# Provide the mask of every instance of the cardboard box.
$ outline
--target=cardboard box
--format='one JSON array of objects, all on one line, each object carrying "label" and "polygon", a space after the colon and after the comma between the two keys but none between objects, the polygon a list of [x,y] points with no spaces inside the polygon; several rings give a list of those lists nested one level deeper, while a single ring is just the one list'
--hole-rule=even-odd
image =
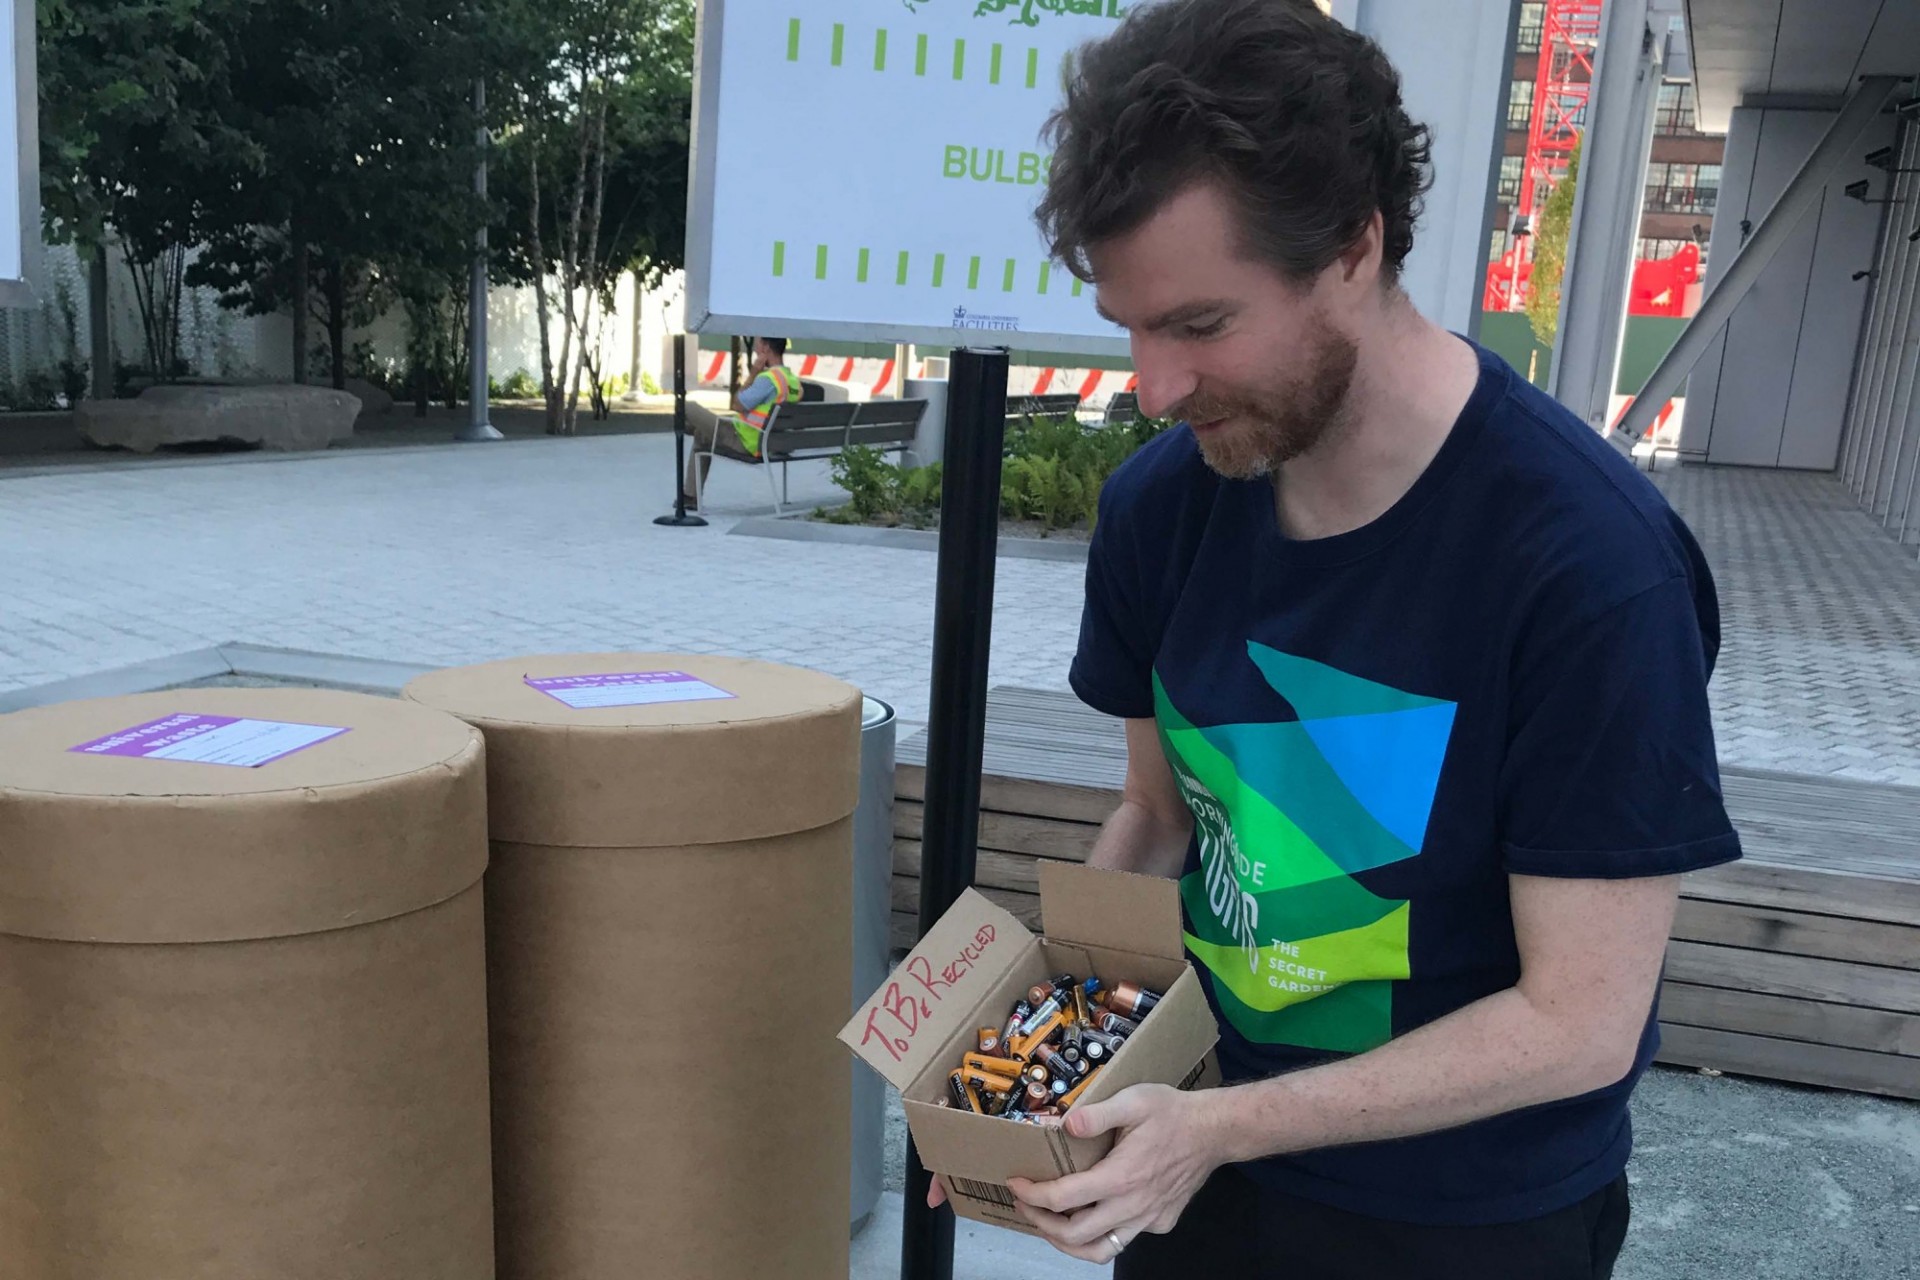
[{"label": "cardboard box", "polygon": [[816,672],[756,661],[674,654],[542,655],[428,674],[409,684],[405,694],[477,725],[487,740],[493,859],[487,880],[489,997],[493,1068],[498,1270],[501,1280],[699,1280],[754,1276],[844,1280],[848,1267],[851,1075],[832,1037],[850,1005],[852,815],[858,802],[861,696],[852,686]]},{"label": "cardboard box", "polygon": [[1115,1138],[1073,1139],[1060,1130],[940,1107],[936,1103],[980,1027],[1001,1025],[1029,987],[1064,972],[1114,982],[1132,979],[1165,996],[1075,1105],[1097,1103],[1134,1084],[1157,1083],[1187,1087],[1209,1083],[1218,1029],[1197,977],[1184,957],[1178,884],[1170,880],[1043,860],[1039,874],[1045,937],[1036,937],[1007,912],[970,888],[840,1033],[843,1042],[900,1090],[910,1130],[923,1164],[939,1176],[958,1215],[1032,1234],[1015,1210],[1006,1180],[1016,1176],[1041,1182],[1090,1168],[1109,1152]]},{"label": "cardboard box", "polygon": [[252,1280],[323,1272],[331,1280],[486,1280],[493,1272],[481,877],[487,864],[483,746],[478,733],[451,717],[394,700],[318,690],[200,689],[62,704],[0,716],[0,1275],[21,1280]]}]

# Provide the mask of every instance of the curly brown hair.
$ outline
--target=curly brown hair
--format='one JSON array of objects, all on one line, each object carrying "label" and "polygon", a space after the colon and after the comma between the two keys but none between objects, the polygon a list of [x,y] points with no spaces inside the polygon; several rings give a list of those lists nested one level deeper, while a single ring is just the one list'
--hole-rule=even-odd
[{"label": "curly brown hair", "polygon": [[1430,133],[1403,109],[1398,74],[1376,43],[1336,23],[1309,0],[1165,0],[1135,9],[1110,37],[1083,47],[1066,68],[1065,102],[1046,125],[1054,150],[1048,187],[1035,215],[1054,255],[1080,278],[1093,280],[1088,247],[1137,228],[1182,188],[1199,181],[1217,181],[1238,207],[1248,251],[1300,284],[1312,279],[1354,243],[1377,210],[1384,222],[1384,275],[1397,281],[1430,180]]}]

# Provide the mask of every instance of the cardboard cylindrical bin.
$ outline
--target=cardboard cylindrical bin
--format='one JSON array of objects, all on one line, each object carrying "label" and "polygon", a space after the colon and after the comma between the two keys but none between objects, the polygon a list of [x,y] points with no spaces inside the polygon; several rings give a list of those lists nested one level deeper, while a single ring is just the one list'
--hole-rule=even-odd
[{"label": "cardboard cylindrical bin", "polygon": [[505,1280],[701,1280],[751,1276],[843,1280],[848,1264],[850,1080],[833,1038],[850,1002],[852,816],[858,799],[861,694],[822,674],[760,662],[661,653],[533,657],[434,673],[409,684],[406,695],[474,723],[487,737],[492,858],[487,897],[499,1275]]},{"label": "cardboard cylindrical bin", "polygon": [[23,1280],[397,1280],[484,1280],[493,1275],[481,880],[487,860],[483,744],[470,725],[405,701],[313,690],[202,689],[62,704],[0,716],[0,1273]]}]

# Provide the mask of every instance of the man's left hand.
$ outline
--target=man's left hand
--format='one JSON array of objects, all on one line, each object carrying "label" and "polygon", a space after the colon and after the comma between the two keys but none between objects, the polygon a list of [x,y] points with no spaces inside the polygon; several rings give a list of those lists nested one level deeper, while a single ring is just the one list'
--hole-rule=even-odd
[{"label": "man's left hand", "polygon": [[1140,1234],[1170,1232],[1193,1195],[1220,1164],[1203,1096],[1160,1085],[1137,1085],[1124,1090],[1105,1102],[1071,1109],[1064,1123],[1070,1137],[1087,1138],[1117,1130],[1120,1136],[1112,1151],[1092,1169],[1044,1183],[1010,1179],[1021,1216],[1064,1253],[1097,1264],[1111,1263],[1117,1253],[1109,1232],[1124,1246]]}]

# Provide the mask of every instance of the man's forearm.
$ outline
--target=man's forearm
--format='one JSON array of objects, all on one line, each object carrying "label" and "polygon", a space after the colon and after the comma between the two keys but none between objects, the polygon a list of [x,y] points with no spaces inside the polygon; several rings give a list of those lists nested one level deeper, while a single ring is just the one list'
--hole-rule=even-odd
[{"label": "man's forearm", "polygon": [[1400,1138],[1461,1126],[1490,1116],[1579,1095],[1617,1081],[1629,1070],[1635,1045],[1597,1044],[1593,1035],[1576,1021],[1559,1019],[1539,1009],[1517,987],[1487,997],[1362,1055],[1262,1081],[1195,1095],[1222,1164],[1299,1151]]},{"label": "man's forearm", "polygon": [[1123,799],[1121,805],[1105,824],[1088,859],[1088,864],[1097,868],[1174,878],[1180,874],[1185,861],[1191,828],[1177,819],[1158,815],[1146,805],[1132,799]]}]

